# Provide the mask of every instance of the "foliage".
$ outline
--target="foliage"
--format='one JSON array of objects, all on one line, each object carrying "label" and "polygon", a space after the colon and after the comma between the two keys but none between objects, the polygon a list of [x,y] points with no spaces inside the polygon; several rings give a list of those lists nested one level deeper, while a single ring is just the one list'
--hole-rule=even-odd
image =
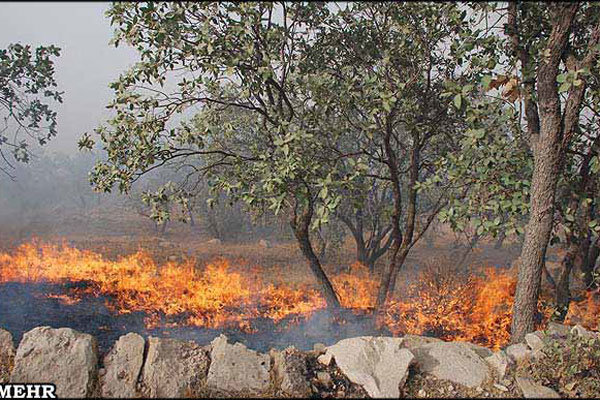
[{"label": "foliage", "polygon": [[600,391],[600,340],[596,337],[587,339],[571,332],[566,340],[546,339],[546,345],[543,350],[544,356],[524,367],[534,379],[541,384],[555,389],[561,396],[591,398],[597,396]]},{"label": "foliage", "polygon": [[[311,82],[319,79],[319,74],[301,63],[310,49],[310,39],[319,23],[330,12],[322,4],[226,3],[117,3],[107,13],[116,29],[114,43],[127,42],[139,51],[140,61],[111,85],[115,92],[115,99],[109,106],[117,115],[96,131],[108,154],[107,161],[97,165],[92,175],[92,182],[98,190],[108,191],[116,185],[126,193],[138,177],[150,170],[179,159],[188,172],[179,186],[147,196],[154,202],[176,197],[185,198],[194,195],[193,184],[205,178],[215,190],[222,190],[234,199],[241,199],[254,208],[268,207],[276,212],[295,201],[315,203],[315,226],[326,221],[340,199],[332,189],[351,180],[356,171],[343,175],[336,170],[336,160],[331,157],[325,146],[328,141],[335,141],[339,131],[321,129],[322,109],[311,104]],[[80,141],[81,147],[93,147],[93,141],[87,133]],[[274,13],[282,13],[282,18],[275,18]]]},{"label": "foliage", "polygon": [[57,134],[57,113],[50,108],[55,102],[62,103],[62,93],[56,89],[57,84],[54,75],[54,64],[53,57],[60,56],[60,49],[52,45],[48,46],[40,46],[34,49],[30,45],[10,44],[6,49],[0,49],[0,109],[2,113],[3,124],[0,128],[0,170],[11,177],[10,169],[14,168],[4,151],[9,150],[17,162],[28,162],[30,158],[29,148],[33,142],[42,146]]}]

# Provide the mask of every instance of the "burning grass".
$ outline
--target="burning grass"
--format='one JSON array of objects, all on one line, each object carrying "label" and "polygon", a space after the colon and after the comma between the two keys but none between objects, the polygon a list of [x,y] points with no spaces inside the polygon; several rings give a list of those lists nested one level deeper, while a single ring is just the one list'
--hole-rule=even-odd
[{"label": "burning grass", "polygon": [[[306,318],[326,305],[320,294],[311,284],[270,284],[261,279],[260,268],[235,264],[224,258],[216,259],[199,269],[194,259],[158,264],[144,251],[110,260],[95,252],[81,250],[65,245],[55,245],[32,242],[21,245],[12,254],[0,253],[0,282],[47,282],[63,284],[85,282],[69,288],[68,295],[48,293],[66,304],[73,304],[86,295],[106,296],[109,309],[117,313],[145,312],[147,328],[162,327],[193,326],[212,328],[233,327],[245,332],[254,332],[253,320],[263,318],[279,321]],[[475,274],[467,274],[463,271],[449,271],[440,261],[425,267],[420,273],[417,280],[403,292],[402,300],[392,302],[384,319],[387,328],[394,334],[410,333],[434,336],[447,340],[463,340],[481,344],[491,348],[500,348],[508,343],[511,312],[516,279],[510,271],[487,268]],[[378,283],[361,264],[355,263],[348,272],[333,276],[332,281],[344,306],[363,313],[373,308]],[[600,300],[597,295],[590,294],[585,299],[572,305],[567,320],[579,323],[590,329],[597,329]],[[542,301],[540,305],[542,324],[549,319],[552,310]]]}]

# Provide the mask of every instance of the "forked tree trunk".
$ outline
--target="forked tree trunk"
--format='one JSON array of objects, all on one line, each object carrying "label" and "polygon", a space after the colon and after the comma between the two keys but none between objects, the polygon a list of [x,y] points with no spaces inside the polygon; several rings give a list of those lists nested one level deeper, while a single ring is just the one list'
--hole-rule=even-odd
[{"label": "forked tree trunk", "polygon": [[[534,330],[537,316],[537,305],[541,284],[541,277],[547,249],[552,229],[557,181],[559,176],[561,161],[565,146],[564,141],[568,141],[565,135],[572,135],[572,130],[579,112],[583,90],[583,85],[572,92],[565,108],[565,118],[563,119],[556,80],[562,55],[566,47],[572,24],[579,4],[554,5],[551,18],[552,29],[544,50],[544,56],[538,67],[536,79],[532,79],[526,69],[531,67],[528,57],[527,48],[521,47],[518,36],[519,28],[517,21],[517,4],[509,3],[508,24],[515,51],[521,62],[521,69],[528,82],[525,86],[525,109],[534,161],[530,198],[530,214],[520,258],[520,265],[513,309],[511,339],[513,343],[522,342],[526,334]],[[534,102],[537,97],[538,103],[537,107]],[[537,80],[537,93],[535,86]]]},{"label": "forked tree trunk", "polygon": [[542,271],[546,253],[552,229],[558,160],[557,143],[539,141],[534,147],[534,170],[531,189],[530,218],[527,227],[520,258],[521,262],[518,274],[518,280],[513,310],[512,333],[512,341],[521,342],[526,334],[534,330],[537,314],[537,301],[540,289]]},{"label": "forked tree trunk", "polygon": [[394,211],[392,215],[392,235],[394,242],[392,246],[392,252],[390,261],[382,276],[377,298],[376,307],[378,316],[381,317],[386,309],[389,298],[393,295],[398,274],[406,259],[413,243],[413,239],[415,227],[417,192],[415,185],[418,179],[420,156],[420,148],[416,140],[411,150],[410,159],[409,180],[408,178],[406,217],[403,234],[400,227],[400,222],[402,211],[402,199],[400,187],[400,177],[398,167],[398,161],[395,153],[391,145],[391,127],[388,127],[384,141],[384,146],[388,159],[388,163],[392,184],[394,207]]},{"label": "forked tree trunk", "polygon": [[310,268],[313,274],[319,283],[323,295],[329,308],[336,309],[341,307],[340,302],[331,283],[323,269],[321,264],[313,249],[309,236],[309,229],[313,213],[313,207],[310,203],[299,212],[294,208],[290,222],[290,224],[297,240],[302,253],[307,260]]}]

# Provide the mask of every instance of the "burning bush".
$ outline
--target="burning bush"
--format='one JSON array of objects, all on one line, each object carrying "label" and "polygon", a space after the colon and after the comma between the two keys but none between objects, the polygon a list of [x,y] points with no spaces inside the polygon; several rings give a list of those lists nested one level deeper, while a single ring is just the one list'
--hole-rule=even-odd
[{"label": "burning bush", "polygon": [[[122,314],[139,311],[146,314],[145,325],[150,328],[160,326],[195,326],[211,328],[232,327],[248,332],[254,332],[253,319],[266,318],[278,322],[284,319],[292,322],[308,316],[327,305],[319,292],[309,284],[291,286],[266,284],[257,272],[247,269],[237,273],[227,259],[218,259],[199,269],[193,259],[157,265],[147,253],[142,251],[113,260],[106,259],[99,254],[62,245],[42,244],[34,242],[19,246],[13,254],[0,254],[0,282],[32,282],[45,281],[69,286],[67,294],[46,293],[66,304],[72,304],[87,295],[104,296],[111,311]],[[449,269],[441,260],[432,260],[421,270],[416,280],[403,291],[401,299],[392,302],[384,318],[385,325],[396,335],[407,333],[435,336],[447,340],[465,340],[496,349],[508,344],[516,278],[511,271],[485,268],[476,273]],[[374,306],[378,283],[365,267],[356,262],[349,271],[332,277],[333,283],[343,306],[363,314]],[[589,293],[584,300],[572,303],[566,322],[579,323],[590,329],[597,329],[600,301],[598,294]],[[549,319],[552,309],[543,301],[539,301],[540,325]]]},{"label": "burning bush", "polygon": [[[497,349],[507,344],[510,338],[511,315],[516,284],[516,278],[510,271],[500,271],[492,267],[485,268],[477,274],[467,274],[464,270],[448,269],[441,260],[434,260],[427,263],[419,275],[416,283],[409,286],[408,293],[403,300],[393,302],[386,315],[386,323],[394,334],[404,333],[423,334],[449,340],[464,340]],[[540,302],[539,311],[545,316],[544,321],[550,314],[550,310]]]}]

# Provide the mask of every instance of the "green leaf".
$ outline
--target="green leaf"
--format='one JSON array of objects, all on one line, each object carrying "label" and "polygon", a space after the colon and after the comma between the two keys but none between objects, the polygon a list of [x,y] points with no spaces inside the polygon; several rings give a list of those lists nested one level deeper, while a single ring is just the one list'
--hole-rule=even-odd
[{"label": "green leaf", "polygon": [[453,102],[456,109],[460,110],[462,105],[462,95],[460,94],[456,94],[454,97]]}]

